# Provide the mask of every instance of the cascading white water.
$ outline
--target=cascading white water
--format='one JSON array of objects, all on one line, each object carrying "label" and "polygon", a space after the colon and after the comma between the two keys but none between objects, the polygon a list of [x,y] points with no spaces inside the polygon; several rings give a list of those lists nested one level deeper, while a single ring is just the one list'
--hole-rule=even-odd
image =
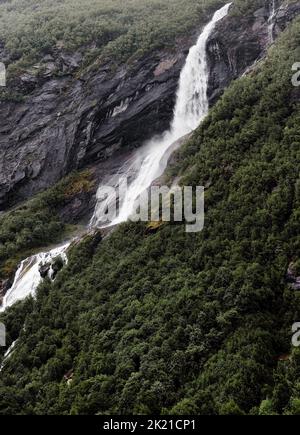
[{"label": "cascading white water", "polygon": [[22,261],[16,273],[13,284],[4,297],[2,305],[0,308],[0,312],[3,311],[8,307],[12,305],[16,302],[25,298],[31,294],[33,294],[40,283],[42,279],[39,270],[40,264],[44,264],[49,262],[60,255],[66,263],[67,258],[65,253],[71,243],[67,243],[50,251],[44,253],[40,253],[27,258]]},{"label": "cascading white water", "polygon": [[5,364],[12,354],[14,350],[17,343],[17,340],[15,340],[10,346],[5,353],[3,357],[2,364],[1,362],[0,368],[0,372],[1,372],[5,365]]},{"label": "cascading white water", "polygon": [[[107,226],[111,226],[126,221],[134,210],[136,200],[152,183],[157,178],[164,172],[167,162],[164,156],[170,147],[179,139],[197,128],[200,123],[208,113],[209,106],[207,94],[208,80],[208,76],[206,46],[208,38],[215,27],[216,23],[226,16],[232,3],[228,3],[214,14],[213,18],[204,28],[195,46],[191,48],[187,57],[185,65],[181,73],[178,88],[173,120],[169,130],[159,137],[157,137],[145,144],[141,161],[141,153],[137,153],[137,161],[133,163],[133,167],[139,166],[139,170],[134,181],[129,186],[120,206],[119,215]],[[102,199],[96,204],[95,211],[91,223],[93,225],[103,226],[103,203]],[[106,205],[110,200],[109,198],[105,200]]]},{"label": "cascading white water", "polygon": [[[169,130],[159,137],[148,142],[130,163],[126,163],[127,167],[121,169],[122,175],[136,171],[136,177],[130,185],[120,210],[119,216],[111,224],[111,226],[127,220],[134,208],[135,201],[143,191],[147,189],[155,179],[161,175],[165,169],[167,161],[164,157],[178,139],[195,129],[208,113],[208,103],[207,92],[208,78],[206,52],[206,43],[217,22],[227,15],[231,2],[216,12],[210,22],[206,25],[197,42],[190,50],[180,77],[173,120]],[[41,280],[39,265],[45,263],[58,256],[64,256],[71,242],[45,253],[40,253],[22,261],[17,272],[12,286],[5,295],[0,312],[16,302],[34,294]],[[100,226],[102,216],[97,213],[100,204],[96,204],[94,215],[90,223],[90,227]]]},{"label": "cascading white water", "polygon": [[274,39],[273,35],[274,25],[274,19],[276,15],[276,0],[272,0],[271,8],[271,12],[268,21],[268,37],[269,43],[273,43]]}]

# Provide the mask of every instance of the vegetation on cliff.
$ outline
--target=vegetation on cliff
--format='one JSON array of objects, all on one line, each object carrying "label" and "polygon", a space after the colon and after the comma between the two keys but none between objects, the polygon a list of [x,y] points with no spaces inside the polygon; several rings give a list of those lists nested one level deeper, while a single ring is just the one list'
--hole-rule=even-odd
[{"label": "vegetation on cliff", "polygon": [[0,414],[115,414],[148,413],[204,414],[300,414],[300,350],[291,346],[291,328],[293,323],[300,320],[300,294],[291,289],[286,278],[289,263],[299,261],[300,173],[300,109],[297,89],[291,85],[292,64],[300,59],[300,20],[296,20],[271,49],[267,59],[249,75],[233,83],[180,154],[179,163],[171,171],[182,176],[182,184],[206,186],[206,219],[204,231],[197,234],[186,234],[184,225],[166,223],[150,234],[144,224],[123,224],[108,238],[100,242],[92,237],[86,238],[71,250],[68,265],[58,275],[54,283],[46,281],[39,288],[36,300],[30,299],[8,310],[0,317],[8,327],[10,342],[20,336],[15,349],[1,373],[0,388]]},{"label": "vegetation on cliff", "polygon": [[60,241],[67,229],[65,224],[59,214],[61,208],[82,192],[88,192],[92,187],[91,175],[88,170],[83,172],[73,173],[58,183],[52,188],[38,195],[29,201],[0,216],[0,280],[9,279],[14,273],[19,262],[31,254],[35,250],[49,244]]},{"label": "vegetation on cliff", "polygon": [[179,35],[184,35],[187,31],[195,28],[201,20],[206,12],[222,4],[222,0],[154,0],[150,2],[146,0],[87,0],[83,2],[79,0],[41,0],[37,4],[36,0],[12,0],[0,3],[0,40],[9,52],[13,61],[10,70],[30,65],[41,57],[53,52],[57,49],[71,52],[81,48],[86,59],[94,59],[98,56],[112,58],[116,61],[126,60],[132,55],[145,52],[155,48],[173,44],[174,38]]}]

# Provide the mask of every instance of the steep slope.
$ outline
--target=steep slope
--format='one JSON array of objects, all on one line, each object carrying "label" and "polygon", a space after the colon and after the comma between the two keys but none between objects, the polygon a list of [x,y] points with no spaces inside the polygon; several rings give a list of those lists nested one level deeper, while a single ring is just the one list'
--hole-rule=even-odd
[{"label": "steep slope", "polygon": [[[204,2],[193,21],[182,27],[174,29],[170,22],[163,32],[166,42],[174,33],[179,34],[188,29],[191,36],[176,39],[171,51],[169,47],[159,49],[148,46],[143,34],[136,35],[145,53],[130,62],[115,65],[111,60],[103,64],[103,57],[98,58],[89,70],[78,70],[71,61],[75,48],[67,55],[64,48],[53,48],[55,71],[35,75],[33,86],[20,86],[21,75],[13,76],[12,84],[27,94],[25,102],[3,101],[0,105],[3,114],[0,153],[3,203],[5,207],[46,187],[73,169],[87,165],[87,170],[70,176],[27,203],[2,215],[0,219],[0,299],[11,285],[19,262],[49,244],[65,241],[67,231],[78,232],[77,227],[69,228],[69,224],[87,223],[94,210],[96,190],[99,184],[106,184],[134,154],[133,146],[140,146],[145,138],[166,128],[172,117],[178,76],[186,55],[185,51],[195,37],[194,32],[215,3]],[[253,3],[246,0],[237,0],[231,8],[230,16],[214,31],[208,45],[209,75],[208,99],[212,105],[230,82],[253,66],[258,57],[265,56],[270,26],[275,36],[282,31],[300,10],[300,1],[284,2],[273,14],[268,1],[260,0]],[[10,69],[25,62],[23,58],[17,60],[12,56]],[[27,51],[31,54],[35,46],[29,37]],[[69,83],[63,93],[58,85],[62,80]],[[123,35],[113,43],[116,50],[123,40]],[[172,8],[172,16],[176,23],[181,19]],[[127,54],[132,54],[137,47],[129,44]],[[194,11],[194,7],[187,2],[187,15]],[[160,21],[155,24],[153,32],[162,27]],[[7,44],[13,51],[13,45],[8,38]],[[135,9],[126,12],[130,15],[137,13]],[[121,16],[114,17],[114,12],[110,11],[117,23]],[[155,46],[163,43],[159,37]],[[35,64],[37,70],[45,64]],[[26,70],[26,77],[33,73]],[[116,51],[113,56],[120,60]],[[141,3],[142,11],[146,3]],[[65,37],[70,42],[67,31]],[[34,56],[42,56],[39,51]]]},{"label": "steep slope", "polygon": [[265,62],[261,63],[247,76],[234,82],[212,110],[208,117],[181,152],[170,174],[180,174],[184,185],[204,185],[206,189],[206,221],[204,231],[193,235],[185,233],[185,225],[164,224],[153,232],[143,224],[124,224],[105,240],[89,236],[71,250],[68,268],[63,269],[53,284],[46,282],[40,287],[36,301],[29,300],[7,311],[2,317],[8,327],[10,342],[20,337],[1,374],[0,412],[30,414],[161,413],[190,414],[299,413],[299,390],[297,379],[299,368],[299,350],[290,348],[291,325],[300,318],[299,294],[287,282],[287,272],[291,262],[299,266],[299,218],[300,214],[299,149],[299,89],[291,85],[292,65],[300,59],[300,22],[298,18],[284,33],[271,49]]},{"label": "steep slope", "polygon": [[76,0],[49,2],[45,0],[38,4],[16,0],[13,12],[7,4],[0,5],[0,16],[4,22],[0,34],[4,48],[0,49],[0,58],[7,66],[7,88],[0,89],[0,209],[6,209],[15,202],[28,197],[52,185],[72,170],[100,163],[97,169],[100,177],[106,169],[102,163],[122,148],[131,149],[140,145],[155,132],[160,133],[168,127],[172,114],[178,78],[188,50],[197,38],[201,28],[216,7],[221,4],[222,0],[208,0],[196,2],[187,0],[183,3],[177,0],[158,1],[135,0],[121,1],[103,0],[89,1],[83,6]]},{"label": "steep slope", "polygon": [[[181,4],[178,0],[158,1],[130,1],[130,9],[120,1],[120,13],[110,0],[93,2],[83,9],[76,0],[67,0],[64,7],[60,1],[50,5],[44,0],[38,9],[33,8],[33,2],[26,3],[25,9],[22,0],[17,1],[18,20],[15,28],[11,25],[13,18],[8,6],[4,4],[1,9],[6,24],[0,32],[0,39],[5,42],[0,50],[0,59],[8,64],[8,88],[0,91],[0,210],[6,210],[14,204],[51,186],[72,170],[93,167],[96,183],[103,179],[109,170],[118,166],[120,150],[125,153],[139,146],[154,134],[163,132],[169,125],[172,115],[178,78],[189,47],[195,43],[201,28],[215,9],[226,2],[221,0],[186,1]],[[259,58],[264,55],[268,42],[268,19],[271,13],[268,0],[258,0],[253,3],[246,0],[238,0],[234,6],[232,14],[214,35],[209,45],[211,64],[209,99],[213,104],[231,80],[239,76]],[[281,31],[293,16],[293,7],[289,5],[281,16]],[[60,29],[61,19],[66,21],[63,35]],[[74,2],[78,7],[71,15],[70,8]],[[97,14],[93,13],[93,7],[98,7]]]},{"label": "steep slope", "polygon": [[223,91],[230,83],[233,80],[239,77],[249,70],[265,56],[267,47],[274,42],[278,36],[286,27],[300,12],[300,1],[288,1],[272,0],[263,2],[255,1],[242,1],[235,1],[235,8],[232,14],[227,19],[218,25],[214,33],[212,34],[208,43],[208,52],[210,63],[210,76],[208,92],[211,104],[215,102]]}]

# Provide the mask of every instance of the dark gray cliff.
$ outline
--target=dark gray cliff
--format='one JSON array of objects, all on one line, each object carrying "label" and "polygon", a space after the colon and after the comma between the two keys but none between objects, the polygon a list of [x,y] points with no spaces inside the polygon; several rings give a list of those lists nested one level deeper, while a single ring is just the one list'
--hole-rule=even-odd
[{"label": "dark gray cliff", "polygon": [[0,210],[16,201],[29,197],[53,184],[70,171],[103,162],[122,148],[135,148],[155,133],[160,133],[168,127],[172,116],[178,80],[188,49],[194,42],[195,36],[177,40],[172,52],[164,51],[153,52],[136,61],[114,69],[112,64],[103,65],[83,75],[78,79],[74,78],[81,55],[77,54],[72,56],[60,55],[56,58],[48,55],[39,64],[19,77],[15,84],[16,88],[28,94],[26,101],[21,103],[9,102],[0,102]]},{"label": "dark gray cliff", "polygon": [[289,4],[279,0],[275,0],[275,5],[276,9],[274,18],[271,23],[270,18],[272,14],[272,0],[265,0],[265,6],[246,16],[231,14],[219,23],[209,39],[207,49],[208,53],[209,71],[209,83],[208,90],[210,105],[213,105],[220,96],[231,81],[241,76],[249,70],[258,61],[265,56],[267,49],[277,37],[300,12],[300,0]]},{"label": "dark gray cliff", "polygon": [[[79,51],[70,55],[59,50],[46,56],[36,65],[19,76],[13,86],[27,95],[25,102],[0,102],[0,210],[4,210],[16,202],[28,197],[50,186],[74,169],[93,167],[96,181],[105,178],[105,173],[122,166],[121,155],[125,159],[128,152],[156,133],[160,133],[168,127],[172,117],[178,80],[189,47],[194,44],[201,27],[193,35],[176,40],[172,51],[154,51],[131,63],[115,67],[111,64],[101,65],[83,74],[79,73],[83,54]],[[254,62],[265,54],[268,43],[268,28],[269,6],[256,11],[250,16],[242,17],[231,14],[219,23],[208,44],[208,52],[210,76],[208,93],[211,105],[215,102],[229,82],[244,73]],[[300,2],[278,9],[273,33],[275,37],[300,10]],[[8,55],[0,45],[0,58],[5,59]]]}]

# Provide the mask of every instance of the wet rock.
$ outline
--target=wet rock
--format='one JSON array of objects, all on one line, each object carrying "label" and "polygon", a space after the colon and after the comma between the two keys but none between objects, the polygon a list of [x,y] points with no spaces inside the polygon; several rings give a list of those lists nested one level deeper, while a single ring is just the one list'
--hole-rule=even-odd
[{"label": "wet rock", "polygon": [[53,62],[49,62],[44,65],[43,77],[49,77],[53,76],[56,71],[57,73],[57,68],[55,63]]},{"label": "wet rock", "polygon": [[62,66],[62,70],[63,72],[72,73],[78,69],[82,61],[83,57],[81,53],[79,52],[75,52],[74,54],[70,54],[62,53],[60,56],[59,60]]},{"label": "wet rock", "polygon": [[46,262],[48,263],[40,263],[39,266],[39,270],[40,276],[44,279],[49,276],[49,274],[51,267],[51,262]]},{"label": "wet rock", "polygon": [[72,75],[80,64],[80,55],[61,55],[56,58],[49,56],[44,57],[39,64],[21,75],[17,86],[23,92],[29,94],[23,103],[5,102],[0,103],[0,211],[52,185],[72,170],[100,163],[117,155],[123,149],[133,149],[139,146],[154,133],[161,133],[167,128],[172,117],[176,91],[180,72],[185,60],[185,51],[196,40],[196,34],[179,42],[175,48],[176,54],[165,51],[158,51],[150,53],[129,65],[122,65],[113,71],[113,64],[109,63],[86,73],[78,79]]},{"label": "wet rock", "polygon": [[254,12],[254,14],[253,14],[255,18],[261,18],[265,19],[269,17],[269,12],[268,8],[264,7],[261,8]]},{"label": "wet rock", "polygon": [[1,306],[3,299],[5,295],[12,285],[12,282],[8,279],[4,279],[6,280],[0,280],[0,306]]},{"label": "wet rock", "polygon": [[275,29],[276,35],[277,35],[284,30],[289,22],[290,22],[299,15],[300,11],[300,1],[295,1],[297,2],[288,4],[284,2],[283,3],[279,8],[276,14],[276,20]]},{"label": "wet rock", "polygon": [[63,256],[58,255],[58,256],[44,263],[40,263],[39,266],[39,270],[40,276],[44,279],[48,277],[49,279],[54,280],[58,272],[63,268],[65,263],[64,258],[61,257]]},{"label": "wet rock", "polygon": [[[213,105],[220,96],[231,81],[239,77],[249,70],[249,67],[254,66],[256,62],[265,56],[268,47],[270,43],[269,36],[269,26],[270,8],[265,7],[257,10],[253,15],[243,16],[236,16],[229,14],[225,19],[218,23],[215,30],[210,37],[207,46],[210,75],[208,89],[210,105]],[[273,37],[277,37],[300,12],[300,1],[292,4],[284,4],[280,6],[281,1],[277,1],[276,7],[278,8],[275,19],[273,31]]]},{"label": "wet rock", "polygon": [[20,76],[20,83],[19,87],[21,91],[27,92],[30,92],[34,90],[38,83],[38,79],[35,73],[31,71],[28,70]]},{"label": "wet rock", "polygon": [[296,276],[298,275],[298,271],[295,263],[290,263],[290,264],[287,271],[287,281],[289,282],[292,289],[297,291],[300,290],[300,276]]}]

